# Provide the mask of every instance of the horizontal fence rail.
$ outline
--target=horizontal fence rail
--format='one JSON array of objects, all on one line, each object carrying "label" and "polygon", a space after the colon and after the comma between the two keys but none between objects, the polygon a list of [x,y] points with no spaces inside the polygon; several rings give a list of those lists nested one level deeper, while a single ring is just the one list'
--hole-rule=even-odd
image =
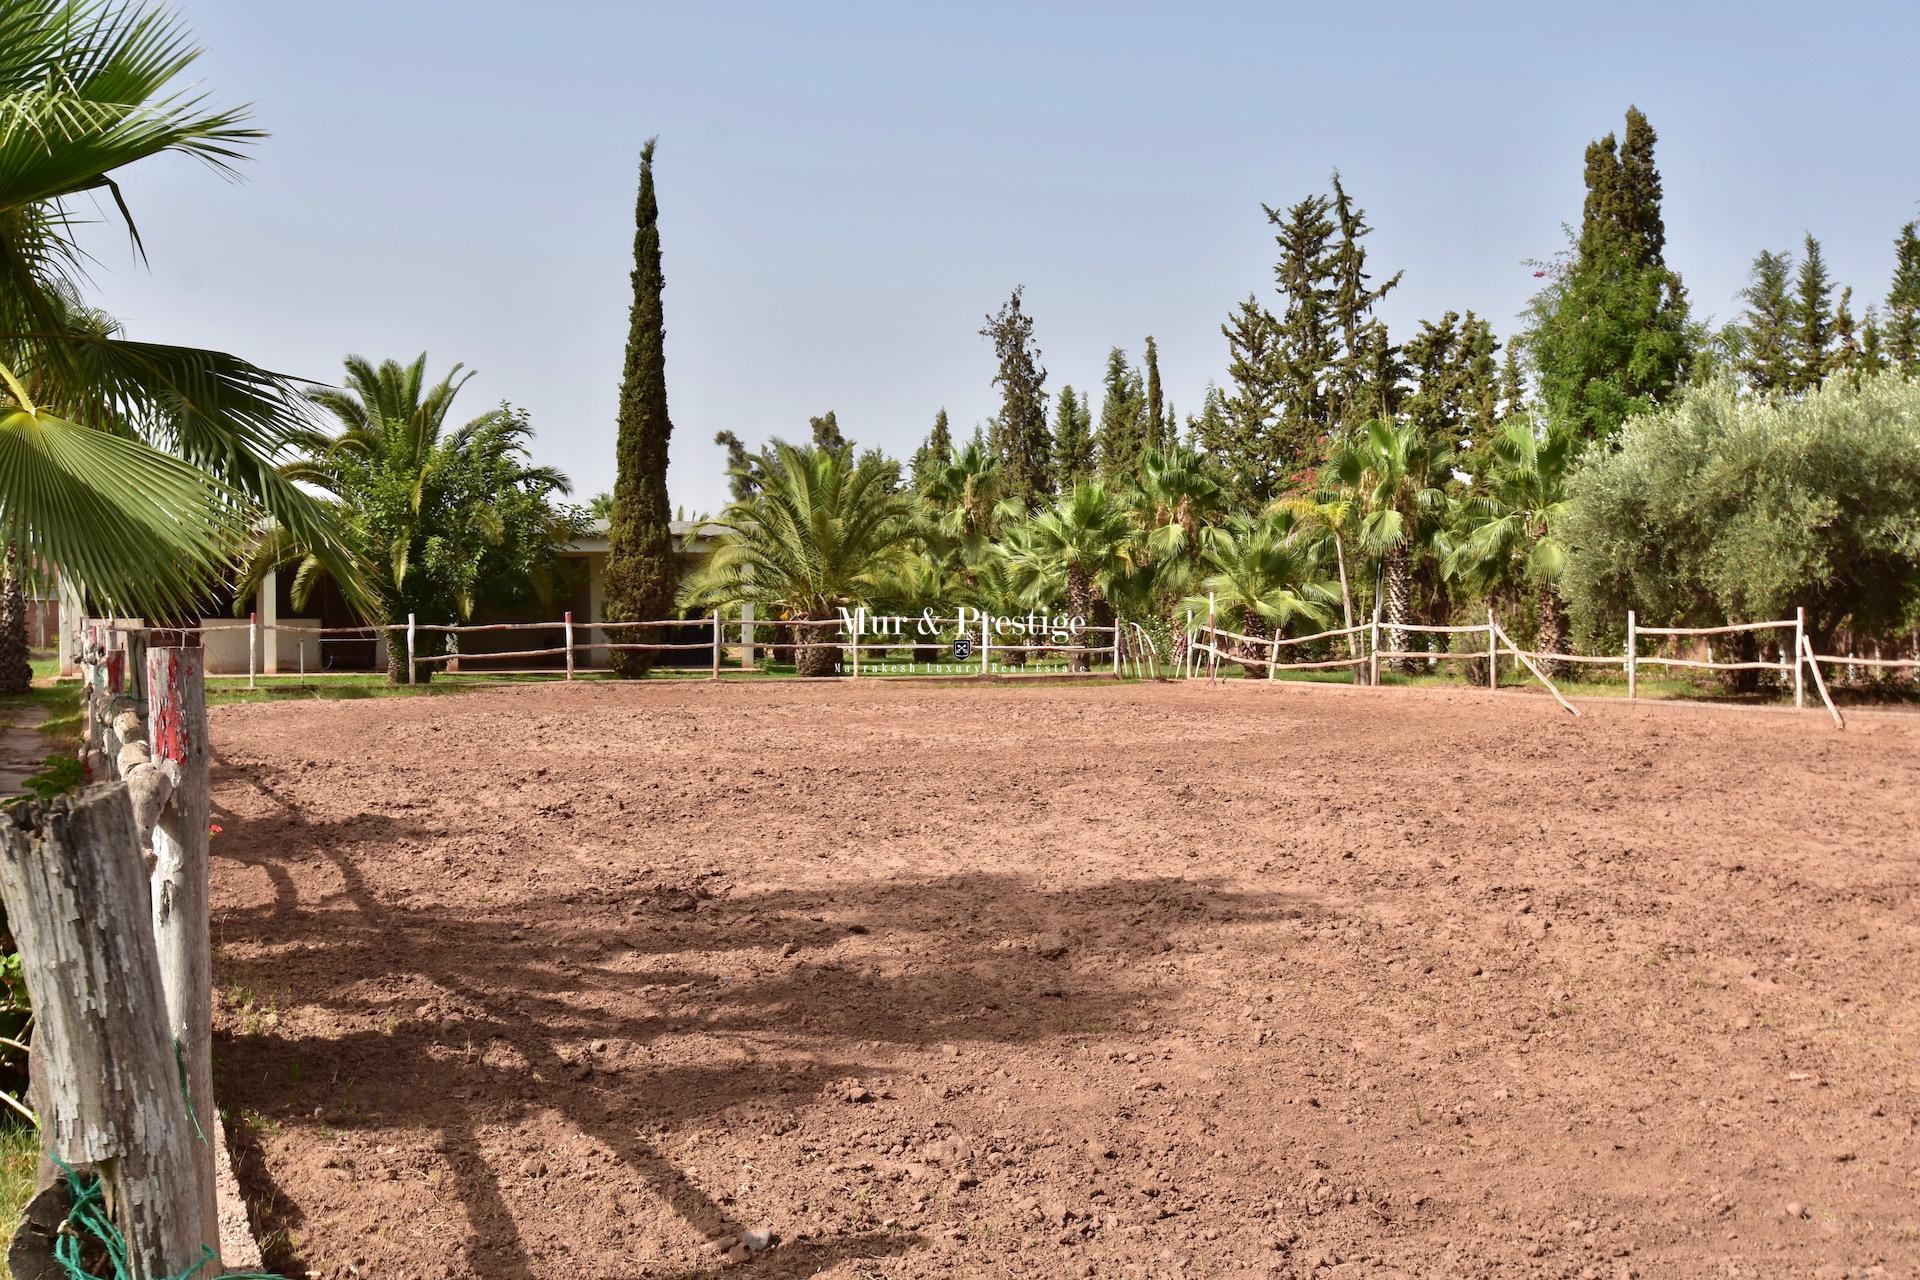
[{"label": "horizontal fence rail", "polygon": [[[567,679],[579,672],[579,655],[637,653],[668,655],[709,654],[712,678],[763,670],[757,656],[765,650],[836,649],[846,678],[899,676],[884,656],[902,651],[949,650],[954,658],[922,664],[945,673],[995,674],[994,658],[1004,658],[998,674],[1011,677],[1104,674],[1159,678],[1163,658],[1171,664],[1168,674],[1216,677],[1223,662],[1265,667],[1268,680],[1285,671],[1353,669],[1378,684],[1380,662],[1489,661],[1506,657],[1540,675],[1542,663],[1618,668],[1626,674],[1628,699],[1635,699],[1640,668],[1775,673],[1792,679],[1795,707],[1805,706],[1805,677],[1811,672],[1819,697],[1838,722],[1822,669],[1920,673],[1920,659],[1817,653],[1808,634],[1804,609],[1789,618],[1698,627],[1646,626],[1629,610],[1626,646],[1617,654],[1564,653],[1520,647],[1490,614],[1487,623],[1394,622],[1383,617],[1378,603],[1369,622],[1293,636],[1256,636],[1223,627],[1212,609],[1203,622],[1191,615],[1171,654],[1165,655],[1138,621],[1080,625],[1065,641],[1044,630],[990,626],[987,619],[900,615],[901,631],[846,634],[848,619],[722,617],[585,622],[573,619],[480,623],[395,623],[325,626],[248,618],[165,627],[112,618],[83,620],[76,651],[151,644],[154,639],[246,635],[249,682],[306,674],[307,640],[324,645],[406,644],[408,676],[438,667],[562,658]],[[1718,657],[1710,644],[1704,657],[1640,652],[1642,641],[1701,640],[1769,632],[1792,633],[1778,644],[1778,657]],[[497,651],[462,649],[459,637],[545,632],[558,642]],[[1391,642],[1408,635],[1483,636],[1486,647],[1413,650]],[[297,674],[261,661],[262,650],[275,635],[299,638]],[[1343,640],[1350,653],[1346,657],[1309,655],[1287,661],[1287,649]],[[1067,664],[1067,671],[1022,671],[1031,656]],[[669,638],[659,632],[706,631],[700,640]],[[440,637],[445,651],[422,652],[425,636]],[[875,616],[856,609],[851,620],[864,627]],[[725,666],[726,652],[738,651],[740,666]]]}]

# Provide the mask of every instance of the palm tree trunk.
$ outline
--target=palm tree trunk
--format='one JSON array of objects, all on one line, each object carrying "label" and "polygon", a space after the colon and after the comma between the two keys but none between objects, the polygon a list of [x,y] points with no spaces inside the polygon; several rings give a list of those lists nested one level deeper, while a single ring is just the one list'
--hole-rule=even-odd
[{"label": "palm tree trunk", "polygon": [[[1077,564],[1069,566],[1066,577],[1066,595],[1069,615],[1090,623],[1093,615],[1094,598],[1091,578],[1085,568]],[[1090,657],[1087,650],[1091,640],[1091,633],[1083,629],[1071,653],[1070,670],[1082,673],[1090,669]]]},{"label": "palm tree trunk", "polygon": [[[1266,679],[1268,675],[1268,664],[1264,660],[1271,655],[1270,646],[1264,643],[1253,645],[1242,642],[1240,647],[1242,666],[1246,677],[1250,679]],[[1245,613],[1241,629],[1245,635],[1264,641],[1271,635],[1271,629],[1266,619],[1251,609]]]},{"label": "palm tree trunk", "polygon": [[[1411,572],[1409,551],[1404,543],[1396,543],[1388,551],[1386,559],[1386,647],[1393,651],[1410,652],[1408,641],[1410,633],[1404,629],[1409,621],[1409,599]],[[1391,669],[1406,674],[1414,673],[1417,660],[1406,658],[1390,659]]]},{"label": "palm tree trunk", "polygon": [[1333,534],[1343,609],[1343,625],[1349,632],[1346,639],[1350,659],[1359,657],[1358,638],[1353,632],[1353,600],[1347,572],[1343,540],[1336,529]]},{"label": "palm tree trunk", "polygon": [[801,642],[795,649],[796,672],[799,676],[812,678],[839,675],[842,651],[839,628],[808,627],[790,629],[797,632]]},{"label": "palm tree trunk", "polygon": [[[1564,606],[1552,585],[1543,579],[1538,587],[1535,649],[1544,654],[1565,653],[1567,639],[1567,620]],[[1558,678],[1564,674],[1567,664],[1545,657],[1535,658],[1536,663],[1549,678]]]},{"label": "palm tree trunk", "polygon": [[25,693],[31,688],[32,676],[28,630],[28,609],[23,587],[18,572],[18,555],[16,546],[10,542],[6,548],[3,574],[0,578],[0,693],[13,694]]}]

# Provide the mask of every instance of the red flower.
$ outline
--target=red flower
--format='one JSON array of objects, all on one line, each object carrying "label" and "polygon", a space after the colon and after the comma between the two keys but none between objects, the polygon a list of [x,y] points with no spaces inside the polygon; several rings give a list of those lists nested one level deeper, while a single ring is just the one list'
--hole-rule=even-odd
[{"label": "red flower", "polygon": [[211,823],[209,829],[209,836],[216,836],[222,833],[223,829],[219,823]]}]

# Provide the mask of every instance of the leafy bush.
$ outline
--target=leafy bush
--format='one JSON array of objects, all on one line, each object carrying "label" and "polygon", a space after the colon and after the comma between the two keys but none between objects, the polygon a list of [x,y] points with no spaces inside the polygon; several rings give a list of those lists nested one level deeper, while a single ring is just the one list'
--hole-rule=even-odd
[{"label": "leafy bush", "polygon": [[1621,634],[1629,607],[1648,625],[1713,625],[1725,620],[1786,619],[1804,605],[1814,637],[1826,637],[1843,625],[1863,633],[1886,633],[1904,626],[1920,607],[1920,383],[1886,375],[1857,383],[1841,377],[1798,399],[1757,399],[1723,383],[1691,390],[1667,408],[1626,421],[1614,446],[1593,448],[1575,469],[1562,531],[1570,556],[1561,588],[1585,637],[1611,640]]}]

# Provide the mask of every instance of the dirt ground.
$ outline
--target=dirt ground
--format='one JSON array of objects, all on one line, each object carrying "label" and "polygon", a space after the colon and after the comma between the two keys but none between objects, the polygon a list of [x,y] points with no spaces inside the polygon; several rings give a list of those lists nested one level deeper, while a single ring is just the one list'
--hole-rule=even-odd
[{"label": "dirt ground", "polygon": [[222,707],[215,711],[217,1075],[270,1256],[293,1275],[509,1280],[646,1276],[1915,1276],[1920,1260],[1920,718],[1860,717],[1838,734],[1820,716],[1589,704],[1578,722],[1534,695],[1196,683],[1180,686],[550,685],[443,698]]}]

